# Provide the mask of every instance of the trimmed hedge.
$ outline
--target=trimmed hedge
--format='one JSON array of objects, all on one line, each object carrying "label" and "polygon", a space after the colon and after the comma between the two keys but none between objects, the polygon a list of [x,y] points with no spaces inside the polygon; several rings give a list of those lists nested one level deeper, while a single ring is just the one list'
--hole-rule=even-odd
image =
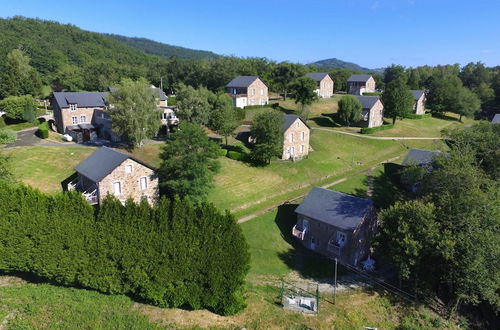
[{"label": "trimmed hedge", "polygon": [[62,285],[83,287],[111,294],[126,294],[140,301],[163,307],[197,309],[207,309],[223,315],[235,314],[244,308],[243,288],[250,258],[248,247],[239,225],[229,212],[220,212],[212,204],[202,203],[195,205],[186,199],[169,200],[164,197],[153,207],[144,201],[138,204],[128,200],[125,205],[109,194],[96,211],[77,192],[61,193],[49,195],[23,185],[12,186],[0,181],[0,270],[10,272],[27,272]]},{"label": "trimmed hedge", "polygon": [[360,134],[371,134],[375,132],[390,129],[394,127],[394,125],[392,124],[386,124],[381,126],[369,128],[361,128]]},{"label": "trimmed hedge", "polygon": [[3,128],[4,129],[0,129],[0,144],[6,144],[15,142],[17,138],[17,134],[14,130]]},{"label": "trimmed hedge", "polygon": [[363,96],[380,96],[383,94],[380,92],[367,92],[363,93]]},{"label": "trimmed hedge", "polygon": [[249,106],[245,106],[244,109],[258,109],[270,106],[268,105],[251,105]]},{"label": "trimmed hedge", "polygon": [[234,160],[241,161],[245,161],[247,158],[247,154],[241,152],[229,150],[227,153],[227,157]]},{"label": "trimmed hedge", "polygon": [[228,151],[227,149],[221,148],[219,151],[219,156],[223,157],[227,155]]},{"label": "trimmed hedge", "polygon": [[404,118],[413,119],[421,119],[433,117],[431,113],[427,113],[419,115],[415,114],[411,113],[413,114],[409,114]]},{"label": "trimmed hedge", "polygon": [[40,138],[44,139],[48,138],[49,134],[49,127],[48,122],[42,122],[38,127],[38,133]]}]

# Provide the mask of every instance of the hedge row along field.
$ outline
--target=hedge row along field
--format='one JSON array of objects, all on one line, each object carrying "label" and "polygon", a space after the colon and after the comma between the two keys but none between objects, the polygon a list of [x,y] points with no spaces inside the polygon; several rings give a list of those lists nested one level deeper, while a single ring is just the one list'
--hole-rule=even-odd
[{"label": "hedge row along field", "polygon": [[64,193],[49,195],[25,186],[10,186],[0,182],[0,270],[27,272],[53,281],[60,284],[88,288],[111,294],[126,294],[136,299],[162,307],[178,307],[192,309],[207,309],[223,315],[235,314],[244,308],[242,286],[249,267],[249,256],[248,247],[240,228],[229,213],[221,213],[211,204],[194,205],[188,200],[177,199],[173,201],[164,198],[153,208],[145,202],[138,204],[127,202],[125,206],[113,197],[107,197],[97,212],[76,193]]}]

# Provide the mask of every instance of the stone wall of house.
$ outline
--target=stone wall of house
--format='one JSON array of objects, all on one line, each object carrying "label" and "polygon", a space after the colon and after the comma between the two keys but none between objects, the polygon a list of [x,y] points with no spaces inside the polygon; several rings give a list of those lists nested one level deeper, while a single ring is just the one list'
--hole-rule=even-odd
[{"label": "stone wall of house", "polygon": [[260,79],[256,79],[252,84],[248,86],[247,91],[247,104],[248,106],[255,105],[263,105],[268,104],[269,100],[268,95],[268,88]]},{"label": "stone wall of house", "polygon": [[366,83],[365,87],[365,91],[364,92],[372,93],[375,92],[376,86],[376,85],[375,81],[373,77],[370,77]]},{"label": "stone wall of house", "polygon": [[414,105],[414,108],[415,114],[420,115],[425,114],[425,105],[426,99],[425,94],[421,96]]},{"label": "stone wall of house", "polygon": [[[94,110],[104,110],[104,107],[77,107],[76,111],[71,111],[70,108],[64,108],[60,109],[61,117],[61,130],[64,131],[67,126],[73,125],[72,117],[76,116],[77,121],[76,125],[77,125],[83,122],[88,123],[93,123]],[[81,115],[85,115],[85,121],[82,121]],[[57,120],[56,123],[57,125]],[[58,129],[59,131],[59,126]]]},{"label": "stone wall of house", "polygon": [[379,99],[371,109],[370,108],[368,123],[368,127],[375,127],[383,125],[383,112],[384,108],[382,103]]},{"label": "stone wall of house", "polygon": [[[148,202],[152,203],[158,198],[158,178],[153,178],[154,172],[153,170],[131,159],[127,159],[119,166],[115,169],[99,183],[99,203],[105,198],[107,194],[114,194],[113,189],[113,182],[121,182],[121,195],[115,195],[119,200],[124,201],[130,198],[139,203],[143,196],[147,197]],[[147,188],[141,191],[140,182],[140,177],[147,177]],[[132,165],[132,173],[127,173],[126,171],[127,165]]]},{"label": "stone wall of house", "polygon": [[328,75],[319,82],[319,93],[318,95],[322,98],[331,98],[333,94],[334,86],[334,82],[329,75]]},{"label": "stone wall of house", "polygon": [[305,125],[303,121],[297,118],[295,122],[284,132],[284,139],[282,159],[284,160],[293,159],[300,159],[309,154],[310,129]]}]

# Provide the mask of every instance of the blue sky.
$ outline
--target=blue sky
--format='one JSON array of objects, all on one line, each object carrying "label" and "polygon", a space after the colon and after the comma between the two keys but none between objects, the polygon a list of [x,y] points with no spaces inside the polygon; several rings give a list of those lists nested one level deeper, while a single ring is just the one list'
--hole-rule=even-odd
[{"label": "blue sky", "polygon": [[71,23],[86,30],[142,37],[170,44],[192,48],[209,50],[226,55],[266,57],[278,61],[286,60],[303,63],[334,57],[370,68],[384,67],[393,63],[409,66],[447,64],[481,61],[489,66],[500,65],[500,0],[341,0],[220,0],[190,1],[166,0],[160,1],[102,0],[70,1],[0,0],[0,17],[9,17],[17,15],[53,20],[63,23]]}]

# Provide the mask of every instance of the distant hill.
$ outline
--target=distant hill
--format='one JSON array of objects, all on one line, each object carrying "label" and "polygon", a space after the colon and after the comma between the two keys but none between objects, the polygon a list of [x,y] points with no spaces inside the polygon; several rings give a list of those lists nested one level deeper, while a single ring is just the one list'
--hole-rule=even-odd
[{"label": "distant hill", "polygon": [[113,34],[104,34],[104,35],[127,45],[143,51],[148,54],[156,55],[167,58],[174,56],[185,59],[202,59],[213,58],[221,56],[209,51],[197,50],[161,43],[145,38],[129,37]]},{"label": "distant hill", "polygon": [[354,63],[350,62],[343,61],[339,59],[335,58],[329,58],[331,59],[326,59],[314,62],[309,65],[313,65],[319,68],[331,69],[338,68],[348,69],[353,71],[366,72],[374,72],[379,73],[384,70],[382,69],[372,69],[366,68]]}]

